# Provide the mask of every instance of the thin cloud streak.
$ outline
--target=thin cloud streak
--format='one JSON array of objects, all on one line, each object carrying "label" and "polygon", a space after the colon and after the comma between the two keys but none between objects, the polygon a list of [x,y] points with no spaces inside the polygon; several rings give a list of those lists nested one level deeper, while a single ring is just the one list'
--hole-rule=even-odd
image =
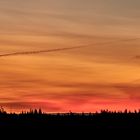
[{"label": "thin cloud streak", "polygon": [[54,52],[68,50],[76,49],[84,47],[87,47],[84,45],[82,46],[71,47],[63,48],[52,49],[46,50],[32,51],[18,52],[9,53],[5,54],[1,54],[0,57],[14,56],[19,55],[23,55],[36,54],[41,53]]},{"label": "thin cloud streak", "polygon": [[[45,53],[54,52],[68,50],[76,49],[81,48],[89,47],[91,45],[97,45],[98,44],[90,44],[90,45],[88,44],[89,45],[84,45],[71,47],[59,48],[54,49],[44,50],[31,51],[17,52],[2,54],[0,56],[1,57],[15,56],[18,55],[27,55],[34,54]],[[100,45],[104,44],[109,45],[113,43],[124,42],[131,41],[135,40],[140,39],[140,38],[134,38],[130,39],[118,40],[102,43],[98,43],[99,46]]]}]

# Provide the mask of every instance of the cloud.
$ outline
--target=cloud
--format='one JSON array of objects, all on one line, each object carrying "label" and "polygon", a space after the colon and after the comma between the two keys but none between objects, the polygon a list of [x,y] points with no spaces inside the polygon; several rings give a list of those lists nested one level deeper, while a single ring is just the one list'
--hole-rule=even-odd
[{"label": "cloud", "polygon": [[137,59],[140,59],[140,55],[137,55],[133,58]]},{"label": "cloud", "polygon": [[140,100],[140,85],[139,83],[135,84],[131,83],[109,83],[105,84],[97,83],[82,83],[78,82],[80,83],[54,83],[54,87],[55,86],[63,88],[68,89],[70,90],[65,92],[67,93],[64,93],[54,94],[54,98],[61,99],[72,100],[82,101],[87,101],[94,99],[102,99],[119,100],[123,99],[134,100]]},{"label": "cloud", "polygon": [[38,109],[40,108],[45,111],[53,112],[57,110],[57,111],[61,111],[61,109],[58,104],[57,106],[56,103],[52,103],[48,101],[49,102],[45,101],[47,102],[32,102],[28,101],[30,102],[25,101],[21,102],[16,101],[14,102],[15,101],[12,102],[0,103],[0,106],[3,106],[5,108],[11,108],[13,111],[16,110],[20,111],[25,110],[34,109]]},{"label": "cloud", "polygon": [[[117,83],[99,84],[87,84],[75,83],[71,84],[59,84],[62,86],[66,89],[69,88],[64,93],[60,88],[58,93],[57,91],[50,92],[47,90],[42,94],[41,90],[35,91],[37,92],[31,91],[28,92],[27,96],[22,96],[21,94],[19,98],[20,100],[21,101],[17,101],[18,99],[13,100],[15,99],[10,100],[6,99],[5,102],[1,103],[0,104],[2,106],[5,108],[12,109],[12,111],[15,111],[28,110],[31,108],[42,108],[44,112],[45,111],[50,112],[68,112],[69,110],[76,111],[94,111],[106,108],[114,110],[115,109],[125,109],[126,107],[132,109],[138,108],[140,97],[139,95],[140,91],[140,85],[138,84]],[[109,90],[112,89],[114,90]]]}]

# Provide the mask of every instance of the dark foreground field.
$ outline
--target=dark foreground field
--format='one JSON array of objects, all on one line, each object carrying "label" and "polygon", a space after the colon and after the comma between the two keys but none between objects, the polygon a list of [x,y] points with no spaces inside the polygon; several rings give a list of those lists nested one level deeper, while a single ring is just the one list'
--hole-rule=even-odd
[{"label": "dark foreground field", "polygon": [[134,112],[136,113],[128,112],[120,112],[116,113],[114,112],[102,111],[102,113],[80,113],[82,114],[74,113],[56,114],[49,114],[40,112],[36,110],[37,111],[27,113],[15,114],[8,114],[5,112],[1,112],[0,115],[0,129],[8,129],[15,130],[13,129],[22,130],[39,130],[37,131],[44,130],[72,130],[70,131],[79,130],[88,130],[92,131],[97,130],[122,130],[129,130],[140,129],[140,112]]}]

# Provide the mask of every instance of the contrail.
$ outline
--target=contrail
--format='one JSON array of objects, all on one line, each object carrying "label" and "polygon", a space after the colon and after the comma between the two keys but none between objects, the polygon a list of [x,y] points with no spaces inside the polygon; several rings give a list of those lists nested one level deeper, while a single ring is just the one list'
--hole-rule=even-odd
[{"label": "contrail", "polygon": [[92,45],[107,45],[108,44],[109,45],[114,43],[123,42],[131,41],[140,39],[140,38],[130,38],[132,39],[128,39],[118,40],[112,41],[101,43],[92,44],[77,46],[71,47],[59,48],[53,49],[41,50],[31,51],[17,52],[10,53],[0,54],[0,57],[17,56],[15,55],[26,55],[33,54],[44,53],[55,52],[59,51],[70,50],[75,49],[88,47]]},{"label": "contrail", "polygon": [[81,46],[77,46],[73,47],[61,48],[51,49],[45,50],[31,51],[19,52],[15,52],[11,53],[1,54],[0,57],[6,57],[10,56],[23,55],[36,54],[40,53],[53,52],[62,51],[66,50],[70,50],[79,48],[86,47],[85,45]]}]

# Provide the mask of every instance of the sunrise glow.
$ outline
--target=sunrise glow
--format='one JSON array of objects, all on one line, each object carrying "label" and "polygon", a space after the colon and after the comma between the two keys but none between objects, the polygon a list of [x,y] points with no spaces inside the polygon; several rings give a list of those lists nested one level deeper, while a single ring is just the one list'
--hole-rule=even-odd
[{"label": "sunrise glow", "polygon": [[17,112],[23,110],[27,110],[31,108],[42,108],[43,111],[50,112],[67,112],[70,110],[74,112],[90,112],[99,111],[100,109],[121,110],[127,109],[132,110],[140,108],[140,17],[139,19],[140,11],[140,0],[64,0],[4,0],[0,0],[0,55],[10,53],[40,51],[54,49],[82,46],[83,47],[79,48],[61,51],[56,51],[21,55],[23,54],[0,57],[0,106],[3,106],[6,110],[11,112],[13,111]]}]

